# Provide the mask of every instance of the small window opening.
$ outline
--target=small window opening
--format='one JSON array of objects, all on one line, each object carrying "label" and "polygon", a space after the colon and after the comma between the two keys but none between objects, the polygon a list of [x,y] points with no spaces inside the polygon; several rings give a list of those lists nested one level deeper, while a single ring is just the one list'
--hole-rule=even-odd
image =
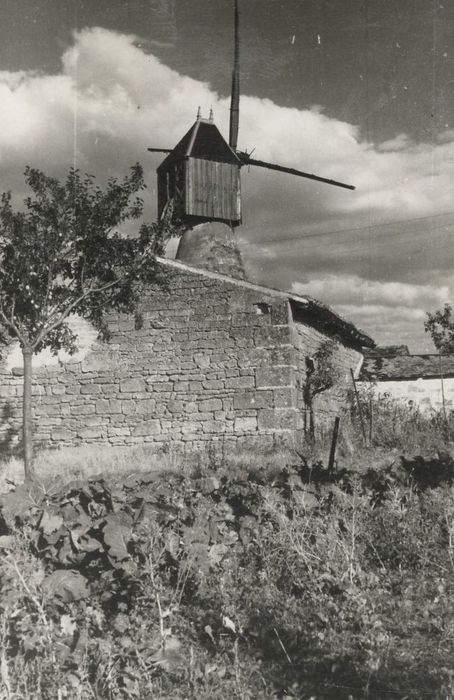
[{"label": "small window opening", "polygon": [[269,304],[265,303],[255,303],[254,306],[256,310],[256,314],[259,315],[267,315],[269,314],[271,310],[271,306]]}]

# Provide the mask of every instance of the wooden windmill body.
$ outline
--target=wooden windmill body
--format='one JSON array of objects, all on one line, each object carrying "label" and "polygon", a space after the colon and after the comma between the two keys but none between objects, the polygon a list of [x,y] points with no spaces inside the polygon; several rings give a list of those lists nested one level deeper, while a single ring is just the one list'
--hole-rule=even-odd
[{"label": "wooden windmill body", "polygon": [[241,199],[240,168],[245,165],[265,168],[352,190],[353,186],[296,169],[251,158],[248,153],[237,149],[239,125],[240,81],[239,64],[239,21],[238,0],[234,0],[234,61],[230,113],[229,143],[227,143],[214,123],[211,114],[209,119],[202,119],[199,112],[194,124],[174,148],[148,148],[153,152],[163,152],[169,154],[157,169],[158,181],[158,218],[167,217],[184,224],[189,230],[200,223],[221,222],[233,228],[241,224]]},{"label": "wooden windmill body", "polygon": [[228,145],[212,120],[206,120],[199,117],[191,128],[160,165],[157,170],[158,178],[158,218],[163,217],[172,201],[174,217],[191,226],[210,221],[221,221],[236,227],[241,221],[240,172],[241,161],[234,150]]}]

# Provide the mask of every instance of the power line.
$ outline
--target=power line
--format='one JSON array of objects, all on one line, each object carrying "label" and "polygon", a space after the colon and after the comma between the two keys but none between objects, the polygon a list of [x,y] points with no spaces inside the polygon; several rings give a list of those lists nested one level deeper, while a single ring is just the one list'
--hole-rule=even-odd
[{"label": "power line", "polygon": [[[349,233],[357,231],[366,231],[379,228],[393,226],[438,218],[445,216],[454,215],[454,211],[451,211],[423,217],[418,217],[399,220],[391,222],[386,222],[368,225],[359,227],[355,227],[303,234],[283,238],[265,239],[261,238],[258,242],[265,243],[280,243],[295,240],[299,240],[311,238],[316,238],[344,233]],[[438,230],[448,226],[454,226],[454,220],[453,222],[432,226],[430,230]],[[406,231],[395,231],[396,235],[407,233],[415,233]]]}]

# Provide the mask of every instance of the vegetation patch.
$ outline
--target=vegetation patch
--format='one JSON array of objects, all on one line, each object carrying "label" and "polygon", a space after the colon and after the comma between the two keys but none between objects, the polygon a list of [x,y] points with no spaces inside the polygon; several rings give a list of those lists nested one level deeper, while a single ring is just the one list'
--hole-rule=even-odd
[{"label": "vegetation patch", "polygon": [[211,470],[185,475],[174,472],[147,474],[143,471],[105,479],[96,478],[55,484],[42,491],[36,485],[20,486],[0,498],[0,546],[3,554],[0,570],[1,698],[189,698],[382,698],[391,692],[395,697],[450,698],[454,689],[451,658],[454,651],[454,526],[453,459],[447,456],[435,464],[426,460],[392,459],[379,470],[327,472],[321,463],[302,463],[292,468]]}]

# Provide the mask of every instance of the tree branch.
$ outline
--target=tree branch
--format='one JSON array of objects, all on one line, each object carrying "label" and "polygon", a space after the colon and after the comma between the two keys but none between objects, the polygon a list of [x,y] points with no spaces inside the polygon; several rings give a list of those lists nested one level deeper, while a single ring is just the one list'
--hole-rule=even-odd
[{"label": "tree branch", "polygon": [[90,295],[100,293],[116,285],[121,283],[122,279],[117,279],[98,288],[87,290],[82,294],[62,312],[59,318],[49,326],[44,326],[34,343],[31,346],[35,349],[49,333],[60,326],[75,309],[81,303]]},{"label": "tree branch", "polygon": [[25,340],[22,335],[18,328],[14,322],[14,314],[11,315],[13,320],[9,320],[3,308],[3,305],[0,299],[0,317],[7,328],[11,329],[22,345]]}]

